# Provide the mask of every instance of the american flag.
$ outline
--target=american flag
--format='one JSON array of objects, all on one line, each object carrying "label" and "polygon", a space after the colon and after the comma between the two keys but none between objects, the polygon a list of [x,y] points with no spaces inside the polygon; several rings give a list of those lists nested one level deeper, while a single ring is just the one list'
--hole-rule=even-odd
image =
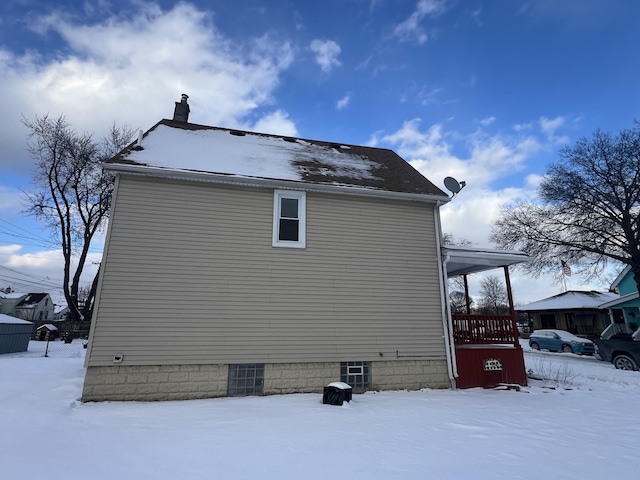
[{"label": "american flag", "polygon": [[571,276],[571,269],[569,265],[564,261],[561,260],[562,267],[562,271],[565,276]]}]

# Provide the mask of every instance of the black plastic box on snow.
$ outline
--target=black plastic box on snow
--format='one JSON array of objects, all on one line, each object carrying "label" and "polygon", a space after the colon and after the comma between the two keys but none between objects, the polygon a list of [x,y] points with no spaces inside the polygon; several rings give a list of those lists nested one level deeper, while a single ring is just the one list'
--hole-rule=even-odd
[{"label": "black plastic box on snow", "polygon": [[350,402],[352,398],[352,387],[344,382],[333,382],[328,385],[324,387],[323,398],[323,404],[336,405],[342,406],[345,401]]}]

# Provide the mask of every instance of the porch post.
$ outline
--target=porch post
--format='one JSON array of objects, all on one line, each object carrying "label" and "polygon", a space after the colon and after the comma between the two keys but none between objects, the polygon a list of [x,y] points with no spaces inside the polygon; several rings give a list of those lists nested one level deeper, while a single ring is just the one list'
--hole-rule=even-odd
[{"label": "porch post", "polygon": [[518,340],[519,336],[516,323],[516,317],[514,304],[511,286],[510,282],[509,269],[508,265],[503,267],[505,275],[505,280],[508,298],[510,315],[512,320],[512,327],[516,346],[519,346],[519,342]]},{"label": "porch post", "polygon": [[512,292],[510,281],[509,271],[508,266],[504,266],[505,280],[508,298],[509,305],[510,315],[515,318],[515,311]]},{"label": "porch post", "polygon": [[463,274],[464,289],[465,291],[466,311],[467,315],[471,315],[471,303],[469,293],[468,283],[467,276],[466,274]]}]

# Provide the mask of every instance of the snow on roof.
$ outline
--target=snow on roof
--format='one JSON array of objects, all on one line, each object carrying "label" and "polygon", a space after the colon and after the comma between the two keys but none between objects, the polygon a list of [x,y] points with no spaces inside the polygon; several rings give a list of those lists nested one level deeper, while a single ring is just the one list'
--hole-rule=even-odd
[{"label": "snow on roof", "polygon": [[63,304],[54,304],[54,313],[57,314],[62,312],[67,309],[68,309],[68,305],[65,303]]},{"label": "snow on roof", "polygon": [[[301,172],[294,164],[294,160],[304,160],[313,161],[318,153],[306,142],[297,140],[287,141],[282,138],[252,134],[234,135],[224,130],[186,130],[160,125],[156,130],[156,134],[150,135],[144,143],[144,149],[134,153],[135,161],[154,166],[247,176],[267,177],[289,180],[301,180]],[[324,162],[339,175],[361,178],[374,178],[372,171],[376,164],[351,153],[333,148],[322,152]],[[212,145],[215,149],[215,155],[212,155]]]},{"label": "snow on roof", "polygon": [[569,291],[521,306],[515,307],[515,310],[528,312],[529,311],[557,310],[576,309],[599,309],[602,304],[620,298],[617,294],[607,292],[607,293],[595,291]]},{"label": "snow on roof", "polygon": [[37,328],[37,330],[39,330],[45,328],[51,331],[57,331],[58,329],[56,326],[50,323],[46,324],[44,324]]},{"label": "snow on roof", "polygon": [[28,293],[18,293],[14,292],[10,293],[4,293],[0,292],[0,298],[11,299],[17,299],[22,297],[26,295],[28,295]]},{"label": "snow on roof", "polygon": [[215,175],[342,186],[442,197],[445,202],[450,198],[394,152],[388,149],[342,144],[227,129],[163,120],[145,134],[141,145],[131,145],[120,154],[105,163],[106,168],[125,170],[124,165],[142,167],[147,166],[146,174],[197,172],[204,179],[213,179]]},{"label": "snow on roof", "polygon": [[31,322],[14,317],[4,314],[0,314],[0,324],[32,324],[32,322]]}]

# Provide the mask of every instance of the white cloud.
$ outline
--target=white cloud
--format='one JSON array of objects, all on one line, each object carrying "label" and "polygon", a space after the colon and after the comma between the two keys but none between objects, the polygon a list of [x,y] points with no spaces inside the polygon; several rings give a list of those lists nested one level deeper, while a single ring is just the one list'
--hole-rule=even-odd
[{"label": "white cloud", "polygon": [[257,121],[253,127],[249,129],[253,131],[294,137],[299,135],[294,123],[288,118],[288,114],[282,110],[278,110],[263,117]]},{"label": "white cloud", "polygon": [[[24,157],[24,143],[25,129],[19,122],[22,114],[29,118],[48,112],[53,115],[64,113],[72,125],[91,132],[106,132],[111,123],[126,124],[146,129],[162,118],[172,118],[173,102],[179,100],[181,92],[190,95],[191,122],[232,127],[241,125],[251,113],[271,102],[273,93],[280,83],[280,75],[293,62],[294,54],[290,45],[267,36],[246,39],[242,44],[231,43],[217,30],[210,16],[191,4],[179,3],[169,10],[161,10],[156,4],[138,3],[128,16],[106,17],[98,23],[85,23],[55,14],[39,19],[36,30],[41,33],[54,32],[62,38],[64,44],[58,56],[44,58],[33,52],[19,55],[0,49],[0,81],[4,87],[0,103],[4,117],[11,120],[0,132],[0,143],[5,161],[15,163],[16,154]],[[28,162],[22,162],[25,171],[28,167]]]},{"label": "white cloud", "polygon": [[557,117],[553,119],[549,119],[543,116],[539,119],[540,127],[543,133],[549,136],[554,136],[557,129],[564,125],[565,121],[564,117]]},{"label": "white cloud", "polygon": [[566,119],[560,116],[552,119],[543,116],[539,118],[539,123],[541,131],[547,136],[548,140],[554,143],[559,144],[564,144],[569,143],[570,140],[568,136],[564,135],[557,135],[556,131],[566,125]]},{"label": "white cloud", "polygon": [[[49,250],[30,253],[22,253],[23,246],[18,245],[0,246],[0,287],[11,286],[15,291],[24,292],[45,291],[57,296],[61,294],[63,282],[63,268],[64,262],[61,250]],[[81,284],[85,285],[90,284],[97,271],[97,264],[101,259],[101,253],[89,254],[81,280]]]},{"label": "white cloud", "polygon": [[394,34],[400,39],[404,41],[415,41],[419,44],[425,44],[430,36],[424,30],[421,25],[422,20],[427,16],[436,17],[446,10],[446,2],[442,0],[421,0],[417,2],[415,9],[409,17],[394,28]]},{"label": "white cloud", "polygon": [[450,233],[457,238],[465,238],[481,246],[490,246],[489,237],[492,225],[499,217],[501,206],[510,202],[523,195],[524,189],[512,188],[494,191],[486,189],[470,189],[464,188],[453,200],[441,208],[441,214],[443,231]]},{"label": "white cloud", "polygon": [[[440,123],[422,130],[420,119],[414,119],[404,123],[396,132],[386,135],[376,132],[369,143],[374,145],[384,142],[389,144],[416,169],[446,192],[443,182],[445,177],[450,176],[467,183],[465,189],[448,204],[441,208],[443,229],[457,237],[466,238],[480,245],[488,245],[491,226],[498,217],[501,205],[511,202],[516,198],[534,196],[541,177],[530,175],[523,186],[493,189],[492,185],[498,180],[522,169],[526,161],[542,148],[538,140],[531,136],[506,136],[502,135],[488,136],[479,130],[467,136],[454,132],[447,132]],[[463,157],[458,151],[467,151]]]},{"label": "white cloud", "polygon": [[[112,16],[108,11],[97,21],[57,14],[31,19],[35,35],[57,36],[61,42],[54,56],[44,56],[36,51],[14,53],[0,47],[0,82],[3,88],[0,104],[5,122],[0,132],[0,162],[3,167],[25,174],[32,169],[24,147],[27,130],[20,122],[22,115],[30,119],[48,113],[53,116],[63,113],[76,129],[103,135],[114,122],[146,130],[163,118],[172,118],[175,101],[179,101],[181,93],[188,93],[191,106],[190,122],[236,128],[247,127],[256,117],[255,129],[287,135],[297,135],[296,126],[285,111],[271,107],[274,91],[279,87],[281,75],[294,61],[294,51],[290,44],[267,35],[231,43],[216,27],[211,16],[190,3],[178,3],[167,11],[152,3],[135,2],[127,14]],[[47,250],[28,253],[22,250],[0,252],[0,265],[32,276],[33,281],[49,278],[53,284],[62,285],[63,260],[59,251]],[[0,178],[0,213],[4,218],[23,209],[20,192],[8,185],[8,179]],[[82,281],[90,282],[96,268],[91,261],[99,261],[100,255],[93,253]],[[99,251],[100,238],[92,242]]]},{"label": "white cloud", "polygon": [[496,121],[496,117],[494,116],[490,116],[492,117],[483,118],[485,119],[480,120],[480,124],[483,126],[488,126],[492,124]]},{"label": "white cloud", "polygon": [[530,123],[526,123],[522,124],[516,124],[512,127],[514,131],[519,132],[527,130],[529,130],[532,128],[532,124]]},{"label": "white cloud", "polygon": [[424,106],[427,106],[435,103],[438,97],[445,89],[441,87],[437,87],[439,88],[434,88],[430,90],[423,90],[419,92],[418,97],[420,99],[420,103]]},{"label": "white cloud", "polygon": [[479,131],[462,138],[462,143],[469,152],[466,158],[453,154],[453,140],[460,135],[454,132],[445,133],[441,124],[434,124],[425,131],[420,131],[420,119],[414,119],[404,123],[400,129],[392,134],[384,136],[379,139],[393,145],[401,156],[406,159],[425,176],[437,184],[447,176],[452,176],[460,180],[465,180],[468,186],[479,189],[487,186],[495,180],[521,169],[525,160],[529,158],[541,148],[539,142],[532,136],[514,138],[498,136],[490,137]]},{"label": "white cloud", "polygon": [[315,53],[315,60],[324,72],[330,72],[333,68],[341,65],[340,61],[337,58],[341,52],[341,48],[338,43],[332,40],[325,40],[315,39],[311,42],[310,47],[311,51]]},{"label": "white cloud", "polygon": [[347,94],[336,103],[336,109],[341,110],[347,106],[349,102],[351,97],[350,94]]}]

